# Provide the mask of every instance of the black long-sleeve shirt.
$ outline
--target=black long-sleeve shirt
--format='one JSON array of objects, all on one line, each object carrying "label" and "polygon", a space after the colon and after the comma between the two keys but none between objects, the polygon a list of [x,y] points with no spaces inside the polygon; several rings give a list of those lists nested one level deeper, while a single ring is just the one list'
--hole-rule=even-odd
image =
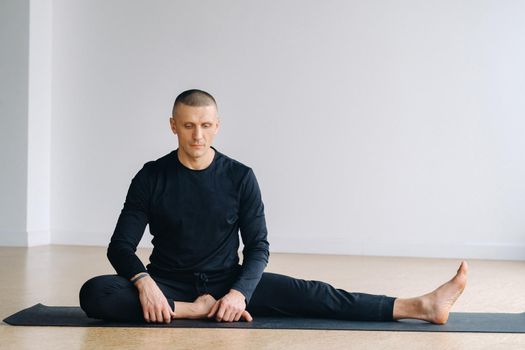
[{"label": "black long-sleeve shirt", "polygon": [[[128,279],[140,272],[147,271],[154,275],[168,278],[182,272],[217,272],[230,270],[239,264],[239,229],[244,244],[242,269],[238,278],[231,288],[241,291],[248,302],[260,279],[268,261],[269,252],[263,202],[255,175],[250,168],[228,157],[214,149],[216,153],[211,164],[203,170],[191,170],[180,163],[176,150],[154,161],[146,163],[132,180],[107,251],[108,258],[118,274]],[[148,222],[152,236],[153,251],[146,269],[135,253]]]}]

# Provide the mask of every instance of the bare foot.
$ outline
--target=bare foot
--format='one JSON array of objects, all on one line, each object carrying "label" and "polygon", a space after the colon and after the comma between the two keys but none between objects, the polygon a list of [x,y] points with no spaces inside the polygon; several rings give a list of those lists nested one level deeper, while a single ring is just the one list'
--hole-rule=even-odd
[{"label": "bare foot", "polygon": [[209,294],[204,294],[200,296],[193,302],[193,305],[195,313],[192,318],[206,318],[207,315],[210,311],[213,306],[216,302],[215,298]]},{"label": "bare foot", "polygon": [[408,299],[396,299],[394,306],[394,319],[411,318],[424,320],[436,324],[444,324],[447,322],[451,308],[462,293],[466,285],[467,281],[468,264],[463,260],[456,274],[452,279],[431,292],[419,297]]},{"label": "bare foot", "polygon": [[467,283],[467,277],[468,265],[464,260],[460,266],[455,276],[449,281],[427,295],[422,296],[423,305],[428,321],[437,324],[445,324],[448,320],[450,309],[462,293]]}]

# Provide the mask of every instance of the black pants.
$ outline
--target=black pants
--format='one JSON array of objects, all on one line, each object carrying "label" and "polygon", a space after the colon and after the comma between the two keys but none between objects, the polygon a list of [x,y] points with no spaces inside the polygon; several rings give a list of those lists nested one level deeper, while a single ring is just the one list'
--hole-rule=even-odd
[{"label": "black pants", "polygon": [[[297,279],[283,275],[271,273],[264,273],[246,309],[253,316],[283,316],[312,317],[369,321],[392,321],[394,298],[385,296],[360,293],[350,293],[344,290],[335,288],[325,282]],[[80,305],[89,317],[117,321],[132,321],[145,322],[140,302],[137,288],[125,278],[117,275],[104,275],[91,278],[80,289]],[[192,302],[201,294],[210,293],[215,299],[219,299],[227,293],[237,277],[238,269],[232,272],[216,274],[201,273],[185,274],[169,279],[151,275],[166,297],[170,306],[176,308],[176,301]]]}]

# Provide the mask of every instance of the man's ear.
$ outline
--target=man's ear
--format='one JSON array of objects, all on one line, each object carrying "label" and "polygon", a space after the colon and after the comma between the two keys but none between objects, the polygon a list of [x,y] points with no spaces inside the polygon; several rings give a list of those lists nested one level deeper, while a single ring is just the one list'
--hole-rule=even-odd
[{"label": "man's ear", "polygon": [[173,117],[170,117],[169,122],[170,120],[170,125],[171,129],[174,134],[177,134],[176,128],[175,121]]},{"label": "man's ear", "polygon": [[220,118],[217,118],[217,127],[214,133],[216,135],[218,132],[220,128]]}]

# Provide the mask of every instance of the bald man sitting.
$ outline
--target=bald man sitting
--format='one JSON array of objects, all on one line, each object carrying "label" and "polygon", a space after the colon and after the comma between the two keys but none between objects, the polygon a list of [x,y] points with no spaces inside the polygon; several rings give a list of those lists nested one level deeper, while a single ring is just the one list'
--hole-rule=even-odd
[{"label": "bald man sitting", "polygon": [[[263,202],[257,181],[252,169],[211,147],[220,125],[216,100],[209,94],[201,90],[187,90],[176,98],[170,120],[171,129],[178,139],[179,148],[154,161],[147,162],[132,180],[106,254],[118,274],[97,276],[87,281],[80,290],[80,305],[89,317],[117,321],[158,322],[168,323],[177,318],[213,318],[221,322],[251,321],[253,316],[280,316],[313,317],[367,321],[391,321],[410,318],[441,324],[446,323],[451,308],[464,289],[467,281],[467,264],[463,261],[452,279],[428,294],[406,299],[344,291],[324,282],[298,279],[279,274],[263,272],[270,256]],[[146,268],[135,253],[148,223],[152,237],[153,250]],[[238,263],[239,231],[244,246],[242,264]]]}]

